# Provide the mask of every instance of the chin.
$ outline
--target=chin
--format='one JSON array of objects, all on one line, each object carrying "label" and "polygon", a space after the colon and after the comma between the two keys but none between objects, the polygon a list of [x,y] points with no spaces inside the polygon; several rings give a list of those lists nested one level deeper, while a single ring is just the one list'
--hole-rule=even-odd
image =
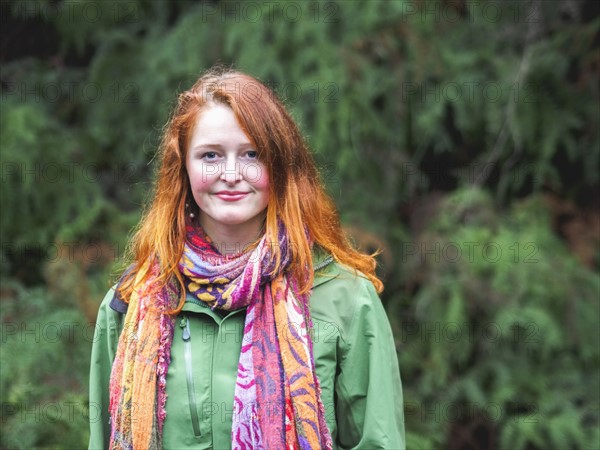
[{"label": "chin", "polygon": [[219,224],[230,226],[239,225],[245,224],[253,219],[253,217],[237,216],[229,216],[227,217],[215,218],[215,222]]}]

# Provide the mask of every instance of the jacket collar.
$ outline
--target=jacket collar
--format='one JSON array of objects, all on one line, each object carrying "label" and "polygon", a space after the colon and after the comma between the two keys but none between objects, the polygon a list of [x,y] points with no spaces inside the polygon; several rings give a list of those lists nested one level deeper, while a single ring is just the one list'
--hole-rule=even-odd
[{"label": "jacket collar", "polygon": [[312,260],[314,273],[313,288],[314,288],[336,277],[339,273],[339,268],[337,264],[334,264],[334,260],[332,256],[320,247],[316,246],[314,247]]}]

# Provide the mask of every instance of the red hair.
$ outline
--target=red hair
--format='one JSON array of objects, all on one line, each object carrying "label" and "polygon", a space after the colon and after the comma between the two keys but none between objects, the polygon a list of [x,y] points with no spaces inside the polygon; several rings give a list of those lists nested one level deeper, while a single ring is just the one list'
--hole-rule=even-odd
[{"label": "red hair", "polygon": [[[137,285],[148,278],[150,264],[160,260],[161,272],[159,280],[163,286],[174,277],[178,280],[182,293],[179,305],[172,313],[178,313],[186,300],[182,276],[178,268],[186,236],[186,202],[194,205],[185,164],[189,141],[199,115],[207,104],[222,103],[232,109],[239,124],[257,150],[259,158],[265,163],[270,181],[270,192],[265,228],[268,242],[278,242],[278,219],[285,226],[291,246],[292,257],[289,272],[296,278],[302,291],[306,292],[311,288],[313,280],[312,253],[305,229],[313,242],[329,252],[335,260],[360,272],[374,284],[379,293],[384,286],[375,273],[376,263],[374,257],[359,252],[351,246],[342,228],[334,203],[324,190],[311,153],[298,127],[272,90],[254,78],[238,71],[214,69],[207,72],[188,90],[180,94],[178,102],[166,127],[159,150],[160,164],[157,175],[154,197],[129,245],[128,258],[132,268],[119,286],[120,295],[126,302]],[[278,267],[280,259],[279,248],[273,247],[273,253]]]}]

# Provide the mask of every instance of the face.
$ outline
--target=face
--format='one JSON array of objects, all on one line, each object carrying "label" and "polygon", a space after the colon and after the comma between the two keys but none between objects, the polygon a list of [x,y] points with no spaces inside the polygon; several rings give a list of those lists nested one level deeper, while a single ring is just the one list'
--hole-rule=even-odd
[{"label": "face", "polygon": [[186,159],[186,167],[194,199],[200,210],[200,224],[211,237],[211,232],[237,234],[241,237],[256,237],[261,228],[269,198],[269,182],[266,167],[257,157],[257,150],[240,127],[231,108],[221,104],[206,106],[199,116],[192,133]]}]

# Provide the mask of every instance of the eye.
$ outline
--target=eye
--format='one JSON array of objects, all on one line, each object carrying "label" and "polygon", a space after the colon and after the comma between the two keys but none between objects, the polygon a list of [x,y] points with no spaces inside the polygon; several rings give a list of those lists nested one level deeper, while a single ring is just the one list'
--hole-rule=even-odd
[{"label": "eye", "polygon": [[213,151],[209,151],[202,154],[201,158],[207,160],[213,160],[217,158],[217,153]]},{"label": "eye", "polygon": [[253,159],[257,159],[258,157],[258,152],[254,150],[251,150],[246,153],[246,154],[248,158]]}]

